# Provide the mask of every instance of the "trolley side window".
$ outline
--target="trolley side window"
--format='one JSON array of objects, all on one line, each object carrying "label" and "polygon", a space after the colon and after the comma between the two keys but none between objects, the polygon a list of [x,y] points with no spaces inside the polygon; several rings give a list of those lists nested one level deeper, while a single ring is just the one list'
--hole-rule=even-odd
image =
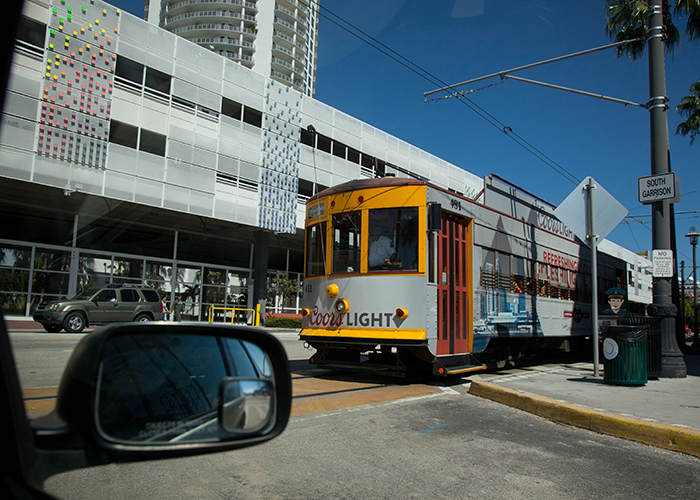
[{"label": "trolley side window", "polygon": [[325,254],[324,250],[325,246],[326,223],[321,223],[307,228],[306,235],[306,277],[311,277],[324,275],[325,263]]},{"label": "trolley side window", "polygon": [[397,208],[369,210],[368,267],[369,271],[414,271],[418,269],[418,208]]},{"label": "trolley side window", "polygon": [[335,214],[332,219],[333,228],[332,273],[360,273],[361,244],[361,212],[351,212],[349,213]]}]

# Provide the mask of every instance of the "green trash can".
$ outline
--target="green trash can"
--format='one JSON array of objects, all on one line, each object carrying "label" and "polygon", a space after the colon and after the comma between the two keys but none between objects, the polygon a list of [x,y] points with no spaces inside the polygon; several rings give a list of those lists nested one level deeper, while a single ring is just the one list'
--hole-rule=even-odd
[{"label": "green trash can", "polygon": [[618,317],[618,325],[635,326],[647,326],[647,376],[648,380],[655,380],[659,379],[662,369],[661,344],[661,333],[660,326],[662,318],[658,317],[644,316],[634,316],[630,317]]},{"label": "green trash can", "polygon": [[647,337],[648,325],[634,326],[611,325],[602,327],[603,339],[604,373],[604,382],[612,384],[630,386],[644,386],[647,382]]}]

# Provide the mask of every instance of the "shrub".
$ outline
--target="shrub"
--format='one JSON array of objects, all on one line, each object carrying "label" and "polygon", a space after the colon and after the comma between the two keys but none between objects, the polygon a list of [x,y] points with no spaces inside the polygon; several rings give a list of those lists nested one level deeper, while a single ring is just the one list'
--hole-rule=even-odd
[{"label": "shrub", "polygon": [[302,325],[302,319],[298,318],[278,318],[270,317],[265,319],[265,326],[273,328],[286,328],[301,329]]}]

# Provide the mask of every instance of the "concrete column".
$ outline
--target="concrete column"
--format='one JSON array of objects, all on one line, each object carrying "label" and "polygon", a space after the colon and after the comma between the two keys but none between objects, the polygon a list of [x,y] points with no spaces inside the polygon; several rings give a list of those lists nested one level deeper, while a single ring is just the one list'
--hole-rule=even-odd
[{"label": "concrete column", "polygon": [[264,326],[267,285],[268,255],[269,257],[269,237],[270,233],[266,231],[257,231],[255,234],[254,257],[253,256],[254,264],[253,303],[253,307],[259,304],[261,317],[260,324]]}]

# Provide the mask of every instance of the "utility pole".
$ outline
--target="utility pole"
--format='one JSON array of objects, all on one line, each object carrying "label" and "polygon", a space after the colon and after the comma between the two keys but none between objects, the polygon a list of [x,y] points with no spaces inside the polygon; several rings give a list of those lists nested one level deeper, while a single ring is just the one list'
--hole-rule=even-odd
[{"label": "utility pole", "polygon": [[[668,107],[667,103],[665,77],[663,15],[662,0],[652,0],[649,9],[648,32],[650,97],[649,101],[651,144],[651,175],[670,173],[668,128],[666,111]],[[671,278],[663,277],[653,277],[653,302],[647,309],[650,315],[661,317],[661,378],[686,378],[687,371],[684,359],[676,341],[675,328],[677,310],[672,301],[672,291]],[[671,250],[671,205],[668,199],[652,203],[652,249],[657,250]]]},{"label": "utility pole", "polygon": [[700,338],[699,340],[700,330],[698,327],[697,296],[697,286],[696,263],[696,249],[698,241],[698,237],[700,237],[700,233],[698,233],[696,227],[692,226],[689,233],[685,237],[689,237],[693,251],[692,257],[693,259],[693,269],[692,273],[693,277],[693,299],[694,321],[694,334],[692,347],[696,352],[700,347]]}]

